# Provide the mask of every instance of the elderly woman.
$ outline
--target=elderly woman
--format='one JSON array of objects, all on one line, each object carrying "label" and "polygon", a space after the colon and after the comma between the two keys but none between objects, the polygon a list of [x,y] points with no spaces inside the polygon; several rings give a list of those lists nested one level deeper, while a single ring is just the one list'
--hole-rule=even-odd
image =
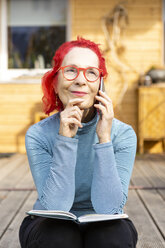
[{"label": "elderly woman", "polygon": [[[54,65],[53,69],[45,74],[42,80],[42,86],[44,95],[43,100],[45,111],[48,114],[57,108],[58,112],[51,116],[30,127],[26,135],[26,148],[30,167],[37,190],[38,194],[38,198],[35,203],[33,209],[58,210],[69,211],[78,216],[93,213],[110,214],[123,213],[123,208],[126,202],[128,193],[128,188],[135,158],[136,148],[136,136],[132,127],[114,118],[112,101],[105,92],[99,91],[100,81],[101,77],[106,77],[107,73],[104,58],[97,44],[79,37],[77,40],[64,43],[56,52],[54,58]],[[86,247],[84,248],[136,247],[138,236],[135,226],[129,218],[127,219],[80,224],[71,221],[38,217],[34,217],[26,216],[21,225],[19,235],[22,248],[75,248]],[[100,118],[99,110],[103,116]]]}]

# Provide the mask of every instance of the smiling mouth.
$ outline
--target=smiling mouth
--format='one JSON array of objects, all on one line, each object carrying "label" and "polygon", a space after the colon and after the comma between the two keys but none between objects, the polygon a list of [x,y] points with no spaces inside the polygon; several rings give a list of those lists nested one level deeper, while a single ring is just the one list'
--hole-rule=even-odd
[{"label": "smiling mouth", "polygon": [[84,96],[88,94],[84,92],[80,92],[73,91],[71,92],[73,95],[80,96]]}]

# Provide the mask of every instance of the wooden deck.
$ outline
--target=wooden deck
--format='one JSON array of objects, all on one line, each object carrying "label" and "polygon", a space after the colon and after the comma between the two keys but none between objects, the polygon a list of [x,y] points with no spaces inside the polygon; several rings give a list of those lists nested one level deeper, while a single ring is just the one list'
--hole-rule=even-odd
[{"label": "wooden deck", "polygon": [[[128,199],[125,210],[133,221],[137,229],[139,237],[137,248],[161,248],[165,247],[165,154],[163,155],[149,155],[137,156],[134,168],[129,191]],[[1,158],[0,161],[0,248],[18,248],[20,247],[18,239],[18,232],[20,224],[25,215],[25,211],[30,210],[31,209],[36,198],[36,193],[28,165],[26,155],[16,154],[8,158]]]}]

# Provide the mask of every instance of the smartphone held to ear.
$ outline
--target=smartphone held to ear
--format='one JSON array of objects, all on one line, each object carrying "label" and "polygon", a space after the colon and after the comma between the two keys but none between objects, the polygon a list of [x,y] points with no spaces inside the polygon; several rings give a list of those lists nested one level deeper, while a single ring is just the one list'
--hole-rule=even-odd
[{"label": "smartphone held to ear", "polygon": [[[103,91],[104,93],[105,91],[105,89],[103,77],[101,77],[101,80],[99,90]],[[102,113],[100,109],[99,110],[100,117],[102,120]],[[103,103],[99,102],[100,105]],[[98,93],[98,95],[99,95],[99,94]]]},{"label": "smartphone held to ear", "polygon": [[99,90],[100,90],[104,92],[105,92],[105,89],[103,77],[101,77],[101,80]]}]

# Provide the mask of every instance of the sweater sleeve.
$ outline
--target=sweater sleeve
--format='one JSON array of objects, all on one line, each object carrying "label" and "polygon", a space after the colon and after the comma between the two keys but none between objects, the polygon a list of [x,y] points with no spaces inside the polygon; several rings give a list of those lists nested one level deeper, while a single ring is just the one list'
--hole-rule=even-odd
[{"label": "sweater sleeve", "polygon": [[36,127],[36,130],[33,126],[26,132],[25,142],[28,159],[34,182],[36,186],[40,202],[43,207],[48,210],[58,210],[69,211],[71,208],[74,200],[75,192],[75,170],[77,154],[77,148],[78,140],[75,138],[71,138],[59,135],[57,135],[55,144],[51,153],[48,148],[48,141],[46,137],[43,132],[40,133]]},{"label": "sweater sleeve", "polygon": [[127,199],[128,191],[129,184],[133,168],[136,152],[136,148],[137,140],[136,135],[132,127],[128,125],[126,129],[118,136],[116,143],[115,152],[112,142],[110,142],[99,144],[94,144],[93,147],[95,150],[95,160],[93,177],[91,191],[91,200],[94,208],[97,213],[109,214],[122,213],[122,211]]}]

